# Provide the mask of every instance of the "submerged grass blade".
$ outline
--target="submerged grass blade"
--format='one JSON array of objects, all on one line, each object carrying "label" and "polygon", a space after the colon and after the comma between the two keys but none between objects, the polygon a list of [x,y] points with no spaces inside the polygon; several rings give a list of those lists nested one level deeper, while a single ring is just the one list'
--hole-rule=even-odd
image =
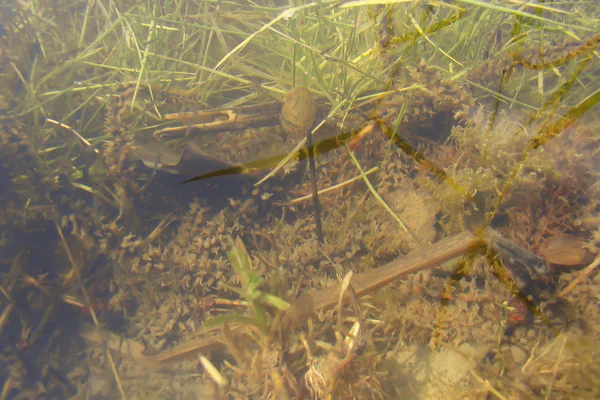
[{"label": "submerged grass blade", "polygon": [[302,9],[308,8],[314,6],[314,4],[308,4],[308,5],[297,7],[293,7],[281,12],[278,16],[250,35],[229,52],[215,65],[214,69],[217,70],[230,58],[234,55],[239,52],[245,47],[257,36],[261,33],[267,30],[272,26],[283,19],[288,18],[296,12]]},{"label": "submerged grass blade", "polygon": [[518,9],[514,9],[484,1],[472,0],[455,0],[456,2],[475,6],[516,16],[522,17],[547,23],[547,24],[556,26],[558,28],[569,28],[582,29],[587,31],[594,32],[594,28],[588,28],[581,25],[577,25],[565,23],[549,19],[538,15],[525,12]]},{"label": "submerged grass blade", "polygon": [[350,156],[353,163],[359,172],[361,177],[367,186],[371,193],[375,198],[392,217],[399,225],[403,230],[413,237],[417,243],[420,243],[421,241],[406,225],[401,219],[391,208],[379,194],[373,186],[359,162],[356,158],[353,151],[346,145],[346,149],[349,156]]},{"label": "submerged grass blade", "polygon": [[150,44],[154,35],[155,29],[155,22],[153,18],[149,29],[148,35],[144,51],[141,62],[141,64],[132,99],[130,108],[133,112],[135,105],[137,96],[140,86],[143,77],[145,73],[147,60],[148,60],[148,56]]}]

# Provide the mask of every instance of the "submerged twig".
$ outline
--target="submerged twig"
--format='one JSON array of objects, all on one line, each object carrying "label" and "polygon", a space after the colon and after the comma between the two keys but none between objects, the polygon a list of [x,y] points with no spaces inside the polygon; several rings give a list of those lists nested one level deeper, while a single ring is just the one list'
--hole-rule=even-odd
[{"label": "submerged twig", "polygon": [[[95,326],[97,330],[101,330],[100,325],[95,311],[86,289],[81,281],[81,265],[77,264],[74,258],[60,226],[57,222],[55,224],[71,265],[71,270],[65,279],[65,282],[76,277],[80,283],[80,288],[83,294],[87,306]],[[111,370],[122,399],[126,400],[127,398],[117,370],[117,368],[113,358],[109,351],[107,351],[106,356],[111,368]]]},{"label": "submerged twig", "polygon": [[[468,232],[464,232],[441,240],[433,245],[423,247],[405,256],[399,258],[381,267],[352,276],[352,287],[358,297],[372,292],[384,286],[405,275],[435,266],[485,245],[485,241],[481,238]],[[140,366],[148,368],[160,368],[185,359],[195,359],[198,353],[207,353],[221,349],[225,346],[221,336],[213,335],[190,341],[153,356],[143,356],[139,350],[133,354],[133,359],[138,362]],[[304,323],[311,315],[321,310],[335,306],[338,302],[342,284],[338,283],[317,292],[304,295],[293,301],[283,313],[282,320],[288,326],[292,327]],[[89,331],[81,333],[84,338],[93,342],[104,343],[99,335],[93,334]],[[230,324],[229,328],[232,336],[238,335],[246,325]],[[114,351],[120,351],[126,357],[129,353],[119,349],[119,343],[111,343],[118,339],[111,339],[107,346]],[[130,340],[125,340],[128,349],[135,348],[140,350],[140,345]],[[216,328],[201,332],[205,335],[214,334]]]},{"label": "submerged twig", "polygon": [[[340,183],[318,191],[319,196],[320,195],[339,189],[352,183],[363,178],[359,175]],[[282,205],[290,205],[295,204],[308,199],[311,198],[311,194],[307,195],[303,196],[290,200]],[[379,170],[379,167],[374,167],[365,172],[365,175],[369,175]]]},{"label": "submerged twig", "polygon": [[151,243],[156,240],[169,225],[178,219],[175,217],[171,218],[172,214],[171,212],[161,219],[161,220],[154,230],[144,239],[138,242],[136,247],[141,246],[139,247],[145,246]]},{"label": "submerged twig", "polygon": [[228,381],[226,377],[212,364],[208,358],[201,354],[199,354],[198,359],[207,373],[217,384],[220,388],[224,388],[228,386]]},{"label": "submerged twig", "polygon": [[566,336],[563,336],[562,341],[562,343],[560,347],[559,353],[557,357],[556,362],[554,366],[551,380],[548,384],[547,392],[546,395],[545,400],[550,400],[552,396],[552,390],[557,377],[558,372],[558,368],[560,364],[563,354],[564,350],[567,340]]},{"label": "submerged twig", "polygon": [[[106,358],[110,366],[112,374],[115,380],[116,385],[123,400],[127,400],[128,398],[124,390],[117,368],[116,364],[110,352],[107,349],[106,354]],[[80,281],[80,288],[84,296],[86,303],[95,326],[96,330],[101,330],[100,325],[95,311],[90,298],[86,290]]]},{"label": "submerged twig", "polygon": [[506,400],[506,397],[505,397],[494,387],[492,385],[489,381],[489,380],[481,378],[475,371],[473,368],[469,368],[469,371],[474,378],[484,386],[485,390],[491,393],[497,398],[501,400]]},{"label": "submerged twig", "polygon": [[55,224],[57,230],[66,254],[71,264],[71,271],[67,273],[64,279],[64,283],[68,282],[74,278],[79,278],[80,276],[81,265],[78,264],[75,260],[61,228],[57,221]]},{"label": "submerged twig", "polygon": [[258,186],[273,176],[285,166],[289,162],[296,156],[302,147],[304,147],[306,143],[306,138],[301,140],[300,140],[296,147],[292,150],[286,155],[280,159],[276,166],[264,177],[255,184],[255,186]]},{"label": "submerged twig", "polygon": [[314,150],[312,140],[312,133],[310,129],[307,129],[306,138],[307,147],[308,155],[308,160],[310,171],[311,176],[312,198],[313,204],[317,238],[320,244],[324,244],[324,242],[320,212],[320,206],[318,196],[317,174],[316,165],[314,154]]},{"label": "submerged twig", "polygon": [[97,154],[99,154],[99,150],[94,147],[89,141],[74,129],[71,127],[63,123],[50,118],[46,118],[45,122],[49,122],[69,131],[79,139],[80,139],[82,143],[89,147]]},{"label": "submerged twig", "polygon": [[587,277],[591,274],[594,269],[600,265],[600,252],[591,264],[590,264],[577,275],[573,281],[569,283],[569,285],[559,292],[558,296],[563,297],[570,293],[577,285],[587,279]]}]

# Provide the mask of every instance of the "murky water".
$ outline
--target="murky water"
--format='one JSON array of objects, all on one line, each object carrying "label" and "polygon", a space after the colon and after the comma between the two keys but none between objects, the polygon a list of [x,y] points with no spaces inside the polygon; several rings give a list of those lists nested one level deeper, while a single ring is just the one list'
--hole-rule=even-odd
[{"label": "murky water", "polygon": [[0,261],[0,399],[43,398],[387,399],[506,398],[599,398],[597,349],[600,320],[598,297],[600,167],[598,125],[599,76],[597,4],[456,1],[433,3],[396,1],[244,2],[54,2],[6,2],[0,5]]}]

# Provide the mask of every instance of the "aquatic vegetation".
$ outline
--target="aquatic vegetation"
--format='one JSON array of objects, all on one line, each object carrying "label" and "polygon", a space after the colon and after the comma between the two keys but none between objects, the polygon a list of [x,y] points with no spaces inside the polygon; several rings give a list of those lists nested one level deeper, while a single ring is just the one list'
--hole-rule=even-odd
[{"label": "aquatic vegetation", "polygon": [[[600,211],[598,112],[598,5],[594,3],[517,3],[510,1],[407,2],[403,1],[227,2],[67,2],[46,0],[0,4],[0,312],[2,397],[82,397],[343,398],[436,397],[454,388],[457,397],[598,398],[597,361],[591,355],[599,340],[600,313],[595,305],[599,283]],[[459,261],[441,261],[432,249],[466,235],[475,243]],[[305,200],[319,194],[323,230],[322,245],[314,232],[316,208]],[[391,272],[391,266],[410,261],[428,266],[413,274]],[[314,131],[314,158],[301,150],[308,128]],[[314,181],[307,179],[303,165],[308,157],[315,165]],[[286,165],[267,180],[259,180],[276,164]],[[228,181],[219,171],[244,175]],[[455,375],[441,369],[442,364],[455,365]],[[196,176],[216,178],[179,183]],[[221,329],[207,329],[212,319]],[[300,161],[291,168],[286,158]]]}]

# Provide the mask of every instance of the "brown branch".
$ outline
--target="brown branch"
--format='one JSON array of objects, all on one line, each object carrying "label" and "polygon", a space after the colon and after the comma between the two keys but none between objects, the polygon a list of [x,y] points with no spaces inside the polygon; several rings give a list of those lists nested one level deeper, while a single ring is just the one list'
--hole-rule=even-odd
[{"label": "brown branch", "polygon": [[[468,232],[464,232],[453,236],[443,239],[432,245],[421,248],[403,257],[397,259],[381,267],[356,275],[352,279],[352,286],[358,297],[372,292],[408,274],[433,267],[485,245],[485,241],[481,238]],[[216,330],[212,330],[213,335],[190,341],[153,356],[143,356],[141,345],[129,340],[121,340],[114,337],[110,339],[110,335],[102,335],[89,329],[84,331],[80,334],[87,340],[101,344],[108,340],[108,347],[114,351],[118,351],[123,353],[122,349],[127,349],[123,355],[131,355],[142,367],[155,368],[163,367],[185,359],[195,358],[198,353],[208,353],[224,348],[225,344],[219,335],[214,335]],[[315,312],[335,306],[339,299],[341,283],[339,283],[313,293],[305,294],[291,303],[290,308],[283,313],[282,322],[289,327],[297,326],[305,322]],[[232,324],[228,326],[233,336],[239,335],[245,326]],[[209,336],[210,331],[201,333]]]}]

